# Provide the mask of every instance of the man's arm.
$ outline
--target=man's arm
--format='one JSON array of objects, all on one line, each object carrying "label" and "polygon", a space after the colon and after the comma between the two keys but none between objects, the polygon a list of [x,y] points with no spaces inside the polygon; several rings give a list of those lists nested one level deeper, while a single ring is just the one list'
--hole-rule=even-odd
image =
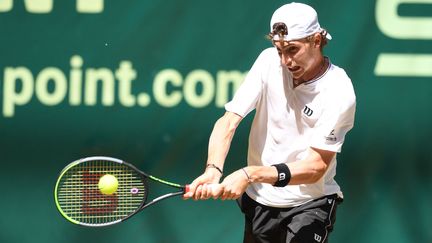
[{"label": "man's arm", "polygon": [[230,112],[227,112],[216,122],[209,140],[207,164],[213,164],[222,169],[231,144],[232,139],[238,126],[242,119],[242,117],[234,113]]},{"label": "man's arm", "polygon": [[[215,198],[219,197],[224,200],[227,199],[236,199],[240,197],[250,183],[262,183],[275,184],[278,179],[278,174],[277,169],[273,166],[249,166],[236,171],[226,177],[222,183],[223,191],[218,191],[219,194],[214,193],[212,196]],[[291,173],[291,177],[289,185],[308,184],[312,184],[318,181],[326,172],[329,164],[336,153],[331,151],[322,150],[314,148],[309,148],[309,155],[303,160],[287,163],[289,169]]]},{"label": "man's arm", "polygon": [[[242,117],[232,112],[226,112],[222,117],[217,120],[215,124],[209,140],[207,165],[212,164],[223,171],[224,163],[230,147],[232,139],[238,126],[242,119]],[[212,196],[212,192],[206,184],[211,184],[218,183],[222,175],[215,167],[206,167],[204,173],[192,182],[189,187],[189,192],[184,195],[184,198],[207,199]]]}]

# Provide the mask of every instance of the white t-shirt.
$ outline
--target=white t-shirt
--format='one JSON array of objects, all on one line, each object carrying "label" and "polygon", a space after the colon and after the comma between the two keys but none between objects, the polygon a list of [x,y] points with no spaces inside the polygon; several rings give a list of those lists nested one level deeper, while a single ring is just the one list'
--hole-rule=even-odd
[{"label": "white t-shirt", "polygon": [[[240,87],[230,102],[225,105],[226,110],[244,117],[254,109],[256,110],[249,137],[248,154],[248,165],[258,165],[269,166],[275,164],[292,162],[305,158],[310,147],[336,152],[340,152],[346,133],[353,127],[356,101],[354,90],[350,79],[343,69],[331,64],[322,76],[293,88],[293,81],[292,76],[288,69],[280,63],[280,58],[275,48],[268,48],[260,54]],[[289,185],[285,187],[277,187],[264,183],[252,183],[245,192],[253,199],[262,204],[275,207],[291,207],[300,205],[316,198],[336,193],[342,196],[340,188],[334,179],[336,172],[336,155],[331,162],[324,176],[317,182],[313,184]]]}]

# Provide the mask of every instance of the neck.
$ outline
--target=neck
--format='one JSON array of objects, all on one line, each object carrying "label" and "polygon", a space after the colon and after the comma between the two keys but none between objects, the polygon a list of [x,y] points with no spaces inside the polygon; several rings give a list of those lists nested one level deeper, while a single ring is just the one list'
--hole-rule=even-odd
[{"label": "neck", "polygon": [[323,56],[322,55],[320,59],[311,73],[311,78],[302,79],[304,78],[298,79],[294,79],[294,87],[296,87],[301,84],[303,83],[317,78],[323,74],[324,74],[327,69],[329,64],[328,59]]}]

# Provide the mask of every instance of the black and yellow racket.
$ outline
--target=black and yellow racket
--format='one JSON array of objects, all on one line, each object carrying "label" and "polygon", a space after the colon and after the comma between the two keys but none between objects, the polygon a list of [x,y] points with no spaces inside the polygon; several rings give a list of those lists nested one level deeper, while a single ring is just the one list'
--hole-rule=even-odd
[{"label": "black and yellow racket", "polygon": [[[167,198],[182,195],[188,191],[188,186],[168,182],[145,173],[130,164],[118,159],[107,157],[89,157],[75,161],[68,165],[62,170],[56,183],[54,195],[57,208],[66,219],[75,224],[98,227],[119,223],[127,219],[155,203]],[[148,192],[149,192],[148,179],[164,184],[177,189],[177,191],[165,194],[147,202]]]}]

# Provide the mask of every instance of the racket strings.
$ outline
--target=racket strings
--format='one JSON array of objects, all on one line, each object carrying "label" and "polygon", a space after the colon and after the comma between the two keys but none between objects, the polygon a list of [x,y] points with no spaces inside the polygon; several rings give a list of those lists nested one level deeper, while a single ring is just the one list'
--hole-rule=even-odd
[{"label": "racket strings", "polygon": [[[97,160],[99,161],[89,161],[77,164],[64,173],[59,184],[57,199],[64,214],[74,220],[87,225],[99,225],[111,223],[125,218],[131,215],[137,211],[145,201],[147,194],[146,186],[143,179],[139,173],[125,165],[111,161]],[[118,181],[118,187],[115,193],[110,195],[106,195],[101,193],[98,187],[99,179],[106,174],[110,174],[116,177]]]}]

